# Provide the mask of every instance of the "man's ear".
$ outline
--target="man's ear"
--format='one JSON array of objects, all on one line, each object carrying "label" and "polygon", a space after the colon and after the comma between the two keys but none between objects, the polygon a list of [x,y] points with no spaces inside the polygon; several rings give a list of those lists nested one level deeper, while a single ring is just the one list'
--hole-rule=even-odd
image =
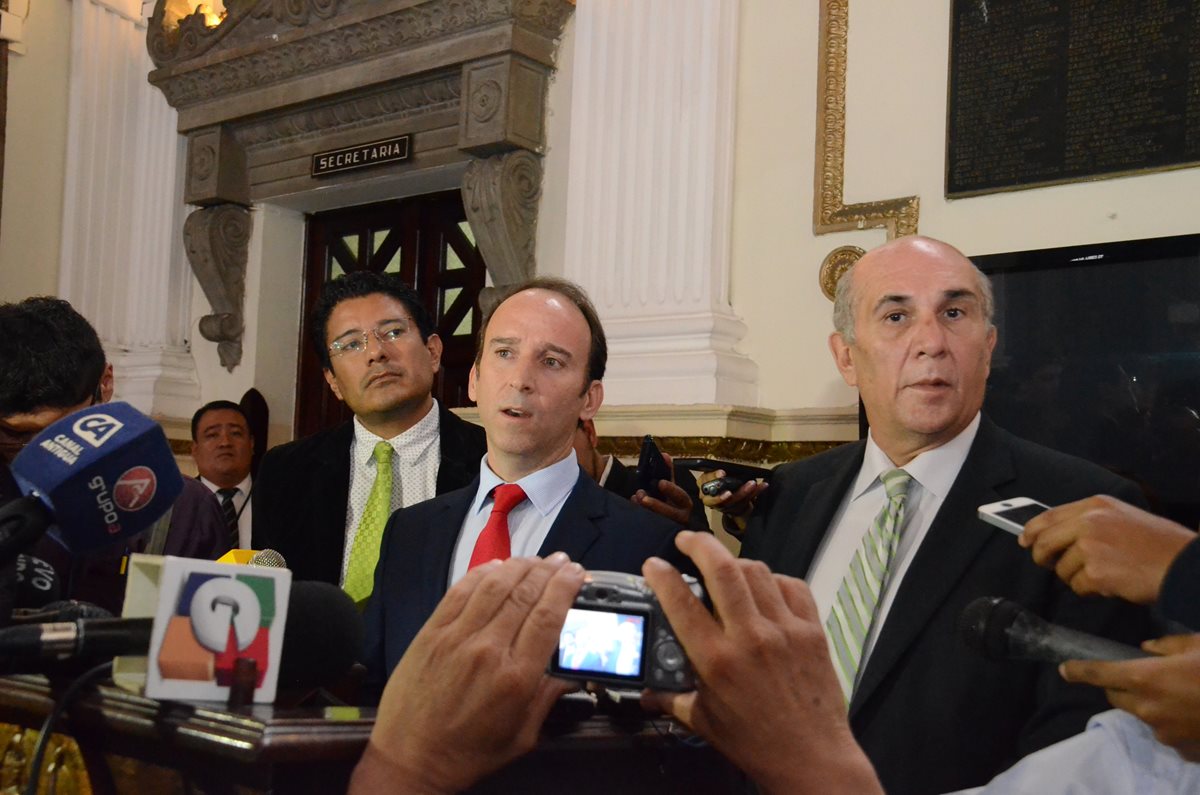
[{"label": "man's ear", "polygon": [[426,341],[425,345],[431,356],[432,365],[432,369],[435,374],[440,370],[440,359],[443,352],[443,344],[439,336],[435,333],[431,333]]},{"label": "man's ear", "polygon": [[[598,380],[594,380],[590,382],[584,394],[584,403],[579,415],[579,419],[586,421],[593,419],[600,407],[603,401],[604,393],[602,382]],[[593,426],[593,436],[595,432]]]},{"label": "man's ear", "polygon": [[115,389],[114,371],[111,363],[106,363],[99,384],[99,403],[106,403],[111,400]]},{"label": "man's ear", "polygon": [[476,392],[477,364],[473,364],[469,372],[468,381],[468,396],[471,401],[477,403]]},{"label": "man's ear", "polygon": [[335,377],[330,368],[326,368],[322,371],[326,381],[332,391],[339,400],[344,402],[344,399],[341,393]]},{"label": "man's ear", "polygon": [[857,386],[857,375],[851,346],[847,344],[841,332],[834,332],[829,336],[828,343],[836,365],[844,380],[850,386]]}]

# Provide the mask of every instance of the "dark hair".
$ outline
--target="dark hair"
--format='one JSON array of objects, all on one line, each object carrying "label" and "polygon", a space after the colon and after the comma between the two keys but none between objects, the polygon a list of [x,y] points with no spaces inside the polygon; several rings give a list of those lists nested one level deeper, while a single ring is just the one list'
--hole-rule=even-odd
[{"label": "dark hair", "polygon": [[330,315],[338,304],[346,300],[377,294],[385,295],[402,303],[413,319],[424,343],[435,330],[433,321],[417,293],[396,274],[364,271],[355,271],[326,283],[312,313],[312,334],[323,368],[329,370],[331,365],[327,339],[327,326]]},{"label": "dark hair", "polygon": [[587,382],[603,380],[607,359],[607,344],[605,332],[595,309],[583,288],[570,281],[555,277],[541,276],[504,288],[497,299],[483,315],[477,339],[475,363],[479,364],[484,349],[486,330],[492,316],[502,303],[517,293],[533,289],[539,289],[557,293],[571,301],[582,313],[589,327],[590,335]]},{"label": "dark hair", "polygon": [[45,296],[0,305],[0,416],[30,412],[39,408],[70,408],[78,405],[96,394],[106,363],[106,357],[95,328],[65,300]]},{"label": "dark hair", "polygon": [[237,403],[227,400],[216,400],[208,403],[199,408],[193,415],[191,423],[191,437],[193,441],[197,441],[197,432],[199,424],[204,415],[212,411],[225,410],[231,410],[236,412],[241,415],[246,422],[247,430],[249,430],[250,424],[249,418],[241,406]]}]

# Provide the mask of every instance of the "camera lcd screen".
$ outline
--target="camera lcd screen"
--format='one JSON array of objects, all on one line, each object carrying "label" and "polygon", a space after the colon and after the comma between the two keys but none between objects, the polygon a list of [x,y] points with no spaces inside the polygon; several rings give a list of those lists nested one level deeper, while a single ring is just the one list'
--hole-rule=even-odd
[{"label": "camera lcd screen", "polygon": [[560,671],[639,681],[644,678],[645,630],[646,615],[582,608],[571,608],[568,613],[560,638],[554,668]]}]

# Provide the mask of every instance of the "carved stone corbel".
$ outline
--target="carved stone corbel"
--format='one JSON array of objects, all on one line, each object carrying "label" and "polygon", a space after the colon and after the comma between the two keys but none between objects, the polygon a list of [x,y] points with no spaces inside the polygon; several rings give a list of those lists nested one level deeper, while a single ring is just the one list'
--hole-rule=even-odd
[{"label": "carved stone corbel", "polygon": [[186,218],[183,231],[186,254],[192,269],[213,309],[213,314],[202,317],[199,324],[200,333],[206,339],[217,343],[220,364],[230,371],[242,360],[243,310],[248,249],[251,227],[250,210],[235,204],[222,204],[196,210]]},{"label": "carved stone corbel", "polygon": [[538,204],[541,192],[542,166],[539,156],[525,150],[518,150],[484,159],[472,160],[463,178],[462,194],[467,217],[495,285],[502,286],[517,283],[531,277],[535,273],[534,248]]}]

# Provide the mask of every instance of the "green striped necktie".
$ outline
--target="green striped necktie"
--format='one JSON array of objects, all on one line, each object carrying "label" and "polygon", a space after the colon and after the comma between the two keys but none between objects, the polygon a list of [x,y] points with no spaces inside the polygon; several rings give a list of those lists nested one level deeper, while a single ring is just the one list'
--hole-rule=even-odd
[{"label": "green striped necktie", "polygon": [[886,494],[886,502],[866,533],[859,549],[855,551],[850,567],[843,579],[826,623],[826,630],[835,650],[834,665],[849,703],[860,668],[865,644],[878,611],[881,596],[902,529],[905,507],[911,476],[902,469],[892,469],[880,475]]}]

